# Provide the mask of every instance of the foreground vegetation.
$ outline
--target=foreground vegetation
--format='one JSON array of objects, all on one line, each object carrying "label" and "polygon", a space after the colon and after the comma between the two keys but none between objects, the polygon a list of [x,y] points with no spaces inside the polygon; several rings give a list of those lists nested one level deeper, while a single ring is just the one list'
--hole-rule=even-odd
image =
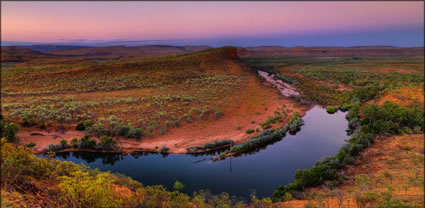
[{"label": "foreground vegetation", "polygon": [[105,207],[214,207],[247,207],[245,202],[232,199],[228,194],[213,195],[207,191],[200,191],[190,196],[181,192],[184,187],[180,182],[175,182],[174,191],[168,191],[162,186],[144,186],[139,182],[135,181],[128,177],[122,175],[105,172],[68,162],[62,162],[57,160],[46,158],[40,158],[33,155],[29,149],[23,146],[18,146],[11,143],[7,143],[4,137],[1,142],[1,166],[2,170],[1,207],[88,207],[92,208]]}]

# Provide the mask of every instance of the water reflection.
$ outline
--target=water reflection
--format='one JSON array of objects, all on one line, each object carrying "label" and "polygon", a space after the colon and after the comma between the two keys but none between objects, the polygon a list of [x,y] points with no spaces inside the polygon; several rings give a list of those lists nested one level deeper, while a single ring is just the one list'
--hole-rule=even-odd
[{"label": "water reflection", "polygon": [[345,130],[348,124],[344,113],[338,112],[332,115],[327,113],[325,109],[314,107],[303,118],[305,124],[296,135],[287,134],[284,138],[273,141],[266,145],[249,152],[244,153],[235,157],[231,157],[221,161],[213,162],[211,157],[221,154],[225,149],[195,154],[171,154],[167,155],[156,153],[137,152],[127,155],[104,153],[78,152],[57,154],[58,159],[72,161],[78,163],[84,163],[94,168],[98,168],[103,171],[119,172],[138,180],[147,185],[163,185],[171,191],[175,181],[178,180],[185,184],[184,192],[190,194],[195,191],[208,189],[215,194],[226,192],[232,195],[249,198],[251,190],[255,190],[258,197],[266,197],[271,195],[278,185],[287,184],[294,181],[294,174],[297,169],[311,168],[321,157],[336,154],[347,138]]}]

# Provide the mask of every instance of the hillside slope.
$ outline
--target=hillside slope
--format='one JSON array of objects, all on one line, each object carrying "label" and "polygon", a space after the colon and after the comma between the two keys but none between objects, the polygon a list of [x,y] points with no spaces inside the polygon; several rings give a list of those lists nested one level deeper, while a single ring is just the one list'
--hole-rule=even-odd
[{"label": "hillside slope", "polygon": [[119,46],[101,47],[89,48],[84,48],[65,50],[58,50],[50,51],[51,54],[59,55],[76,56],[119,56],[142,57],[150,57],[164,55],[175,55],[185,53],[195,52],[211,48],[207,46],[181,46],[153,45],[148,45],[146,46],[137,46],[133,47]]},{"label": "hillside slope", "polygon": [[46,58],[51,57],[51,55],[40,52],[22,47],[12,46],[7,46],[5,47],[1,47],[1,62],[21,62],[28,61],[40,58]]},{"label": "hillside slope", "polygon": [[[102,129],[91,132],[92,136],[100,136],[97,132],[109,132],[118,127],[126,128],[127,124],[140,130],[143,137],[111,133],[120,143],[121,151],[130,151],[141,150],[160,151],[162,146],[168,147],[170,152],[179,153],[186,153],[186,148],[223,139],[231,139],[238,144],[259,133],[245,134],[248,129],[262,128],[259,124],[274,116],[274,110],[280,110],[284,104],[289,112],[278,125],[283,125],[296,111],[302,115],[305,109],[296,105],[293,100],[280,97],[279,92],[261,82],[256,73],[245,66],[238,60],[236,47],[225,47],[169,57],[164,57],[126,61],[114,61],[85,65],[74,64],[64,68],[59,67],[27,70],[12,69],[2,72],[2,95],[7,119],[20,123],[31,123],[31,127],[27,128],[19,133],[23,143],[37,143],[36,150],[41,151],[50,144],[57,144],[59,137],[69,141],[73,138],[83,136],[84,132],[74,131],[76,124],[89,119],[93,125]],[[51,129],[59,132],[48,132],[40,127]],[[34,136],[35,131],[45,136]]]}]

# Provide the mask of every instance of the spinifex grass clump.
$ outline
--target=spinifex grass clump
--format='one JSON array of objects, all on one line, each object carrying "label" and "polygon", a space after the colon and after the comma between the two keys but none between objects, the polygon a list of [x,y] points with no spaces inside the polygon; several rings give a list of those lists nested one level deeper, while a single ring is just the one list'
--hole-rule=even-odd
[{"label": "spinifex grass clump", "polygon": [[201,150],[213,149],[230,146],[231,145],[233,144],[233,140],[229,139],[224,139],[222,140],[216,140],[216,141],[211,143],[207,143],[203,146],[196,146],[187,148],[188,152],[193,152]]}]

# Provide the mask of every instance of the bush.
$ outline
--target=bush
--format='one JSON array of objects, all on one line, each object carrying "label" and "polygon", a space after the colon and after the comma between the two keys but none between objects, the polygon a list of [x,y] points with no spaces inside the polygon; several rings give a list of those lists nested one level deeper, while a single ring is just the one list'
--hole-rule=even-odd
[{"label": "bush", "polygon": [[80,140],[78,147],[82,149],[95,149],[96,147],[96,141],[88,136],[89,135],[84,135],[86,136],[83,136]]},{"label": "bush", "polygon": [[166,128],[160,128],[160,135],[164,135],[167,131]]},{"label": "bush", "polygon": [[111,150],[116,149],[116,147],[117,141],[112,138],[113,137],[107,136],[103,136],[101,137],[100,138],[100,143],[97,145],[101,148],[105,150]]},{"label": "bush", "polygon": [[173,123],[174,128],[175,127],[179,127],[181,124],[180,120],[175,120]]},{"label": "bush", "polygon": [[247,134],[250,134],[256,131],[252,129],[249,129],[247,130],[246,131]]},{"label": "bush", "polygon": [[86,120],[82,122],[82,125],[84,129],[83,130],[90,128],[92,126],[92,122],[90,120]]},{"label": "bush", "polygon": [[328,113],[331,114],[335,113],[337,110],[337,108],[332,106],[329,106],[326,108]]},{"label": "bush", "polygon": [[372,104],[365,106],[362,112],[363,120],[361,125],[367,125],[371,132],[376,133],[385,133],[398,134],[404,131],[402,127],[408,127],[410,130],[417,126],[420,127],[415,130],[418,131],[423,131],[424,125],[424,110],[417,108],[409,108],[397,105],[397,104],[387,101],[381,106],[376,105]]},{"label": "bush", "polygon": [[19,138],[17,136],[17,132],[18,132],[20,128],[19,125],[12,122],[8,122],[4,118],[0,119],[0,137],[5,137],[7,141],[8,142],[17,143],[19,142]]},{"label": "bush", "polygon": [[64,139],[63,138],[60,142],[62,146],[65,146],[67,143],[68,142]]},{"label": "bush", "polygon": [[303,120],[299,115],[298,113],[295,113],[291,118],[287,124],[285,126],[289,131],[290,134],[294,134],[298,131],[299,131],[301,126],[304,125],[304,121]]},{"label": "bush", "polygon": [[215,113],[215,118],[218,119],[224,116],[224,113],[220,110],[216,110]]},{"label": "bush", "polygon": [[32,142],[28,144],[27,143],[27,147],[33,148],[32,147],[36,146],[36,144]]},{"label": "bush", "polygon": [[164,144],[161,149],[161,153],[164,154],[166,154],[168,152],[169,148],[167,148]]},{"label": "bush", "polygon": [[127,135],[128,135],[129,131],[130,131],[131,127],[130,125],[120,125],[118,128],[118,135],[124,137]]},{"label": "bush", "polygon": [[209,149],[218,148],[231,145],[233,144],[233,140],[229,139],[225,139],[221,140],[216,140],[215,142],[211,143],[207,143],[203,146],[196,146],[187,148],[188,152],[194,152],[200,150],[204,150]]},{"label": "bush", "polygon": [[169,120],[165,121],[165,123],[164,123],[166,127],[168,127],[172,125],[171,121],[167,121]]},{"label": "bush", "polygon": [[108,131],[102,123],[97,123],[90,127],[91,128],[86,129],[86,131],[92,133],[96,136],[99,137],[105,135],[110,135],[111,133],[112,132]]},{"label": "bush", "polygon": [[52,144],[49,144],[47,149],[48,151],[52,151],[52,152],[56,151],[56,146]]},{"label": "bush", "polygon": [[135,138],[136,140],[140,140],[142,136],[146,135],[145,134],[141,128],[137,128],[131,127],[128,132],[124,137],[127,138]]},{"label": "bush", "polygon": [[252,139],[248,140],[241,145],[242,146],[233,147],[230,151],[235,153],[238,152],[243,152],[249,150],[256,149],[256,148],[264,146],[273,142],[277,140],[279,140],[283,138],[288,130],[288,126],[284,126],[286,127],[274,130],[265,130],[259,134],[259,136]]},{"label": "bush", "polygon": [[79,142],[77,138],[73,138],[71,141],[71,144],[73,148],[78,148],[78,144]]}]

